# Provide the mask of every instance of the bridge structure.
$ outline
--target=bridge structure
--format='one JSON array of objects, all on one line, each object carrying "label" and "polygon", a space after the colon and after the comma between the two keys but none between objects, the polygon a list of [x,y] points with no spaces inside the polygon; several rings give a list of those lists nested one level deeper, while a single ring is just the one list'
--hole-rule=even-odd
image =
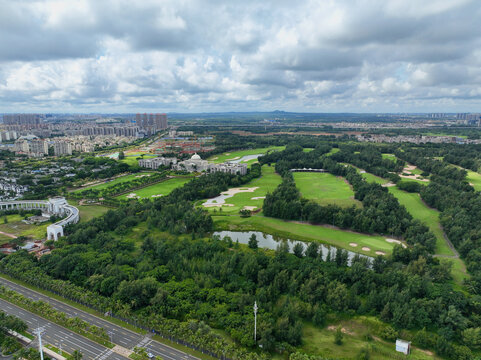
[{"label": "bridge structure", "polygon": [[68,204],[67,200],[63,197],[54,197],[47,200],[26,200],[4,201],[0,201],[0,211],[11,210],[40,210],[46,214],[64,217],[61,220],[47,227],[47,239],[56,241],[60,237],[65,235],[63,229],[65,225],[76,223],[79,221],[79,210],[75,207]]}]

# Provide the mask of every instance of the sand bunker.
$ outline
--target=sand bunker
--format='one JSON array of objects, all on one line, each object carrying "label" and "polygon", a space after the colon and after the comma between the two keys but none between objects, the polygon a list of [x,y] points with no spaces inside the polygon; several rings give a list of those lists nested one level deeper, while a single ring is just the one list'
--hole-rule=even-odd
[{"label": "sand bunker", "polygon": [[395,239],[387,238],[385,240],[390,243],[401,244],[403,248],[406,248],[406,245],[400,241]]},{"label": "sand bunker", "polygon": [[130,199],[135,198],[139,198],[139,197],[138,195],[134,193],[131,193],[127,195],[126,198]]},{"label": "sand bunker", "polygon": [[217,160],[218,158],[219,157],[216,157],[212,158],[212,160]]},{"label": "sand bunker", "polygon": [[227,161],[231,161],[240,159],[240,157],[238,156],[230,159],[225,160]]},{"label": "sand bunker", "polygon": [[263,196],[258,196],[260,197],[252,197],[251,200],[265,199],[267,197]]},{"label": "sand bunker", "polygon": [[356,247],[359,245],[356,243],[350,243],[348,244],[352,247]]},{"label": "sand bunker", "polygon": [[153,195],[151,196],[152,198],[161,197],[164,195],[162,194],[156,194],[158,195]]},{"label": "sand bunker", "polygon": [[135,176],[137,178],[139,178],[151,176],[151,174],[144,174]]},{"label": "sand bunker", "polygon": [[224,192],[222,192],[222,195],[233,196],[237,194],[238,193],[249,192],[253,192],[259,188],[260,187],[253,187],[249,188],[232,188]]},{"label": "sand bunker", "polygon": [[372,250],[368,247],[362,247],[362,250],[365,251],[369,251]]},{"label": "sand bunker", "polygon": [[224,204],[226,203],[220,204],[215,203],[205,204],[204,202],[203,206],[206,207],[217,207],[230,206],[230,207],[235,205],[232,204]]},{"label": "sand bunker", "polygon": [[227,154],[227,156],[231,154],[232,153],[225,153],[226,156]]},{"label": "sand bunker", "polygon": [[391,182],[388,183],[380,185],[383,187],[390,187],[395,186],[397,185]]},{"label": "sand bunker", "polygon": [[254,206],[244,206],[243,209],[252,211],[256,209],[258,207]]},{"label": "sand bunker", "polygon": [[[232,188],[226,191],[221,193],[222,194],[214,198],[208,199],[205,203],[201,204],[205,207],[210,207],[222,204],[225,204],[225,200],[232,197],[237,194],[239,193],[250,192],[254,192],[259,187],[253,187],[249,188]],[[234,206],[231,203],[230,206]]]},{"label": "sand bunker", "polygon": [[383,253],[385,252],[379,251],[374,252],[378,255],[383,255],[383,256],[387,254]]},{"label": "sand bunker", "polygon": [[[399,175],[402,178],[416,180],[424,182],[428,182],[430,180],[422,178],[419,174],[413,174],[412,171],[413,170],[417,169],[417,167],[413,165],[406,165],[404,169],[403,168],[403,173]],[[403,175],[406,174],[408,175]]]}]

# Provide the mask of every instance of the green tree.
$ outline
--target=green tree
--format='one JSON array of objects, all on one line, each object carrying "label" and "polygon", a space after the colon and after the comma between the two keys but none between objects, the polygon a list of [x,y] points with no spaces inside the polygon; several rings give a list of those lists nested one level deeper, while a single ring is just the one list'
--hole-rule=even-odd
[{"label": "green tree", "polygon": [[336,330],[334,336],[334,343],[337,345],[342,345],[343,341],[344,334],[343,334],[341,325],[339,325]]},{"label": "green tree", "polygon": [[118,159],[121,160],[125,159],[125,155],[123,151],[121,151],[123,150],[119,151]]},{"label": "green tree", "polygon": [[78,350],[73,350],[75,351],[71,354],[70,359],[71,360],[81,360],[83,358],[83,354]]},{"label": "green tree", "polygon": [[303,256],[304,251],[304,247],[302,243],[299,242],[294,245],[293,250],[294,255],[298,257],[298,258],[302,258]]},{"label": "green tree", "polygon": [[249,239],[248,243],[248,247],[252,249],[257,249],[258,247],[258,241],[256,235],[257,234],[252,234]]}]

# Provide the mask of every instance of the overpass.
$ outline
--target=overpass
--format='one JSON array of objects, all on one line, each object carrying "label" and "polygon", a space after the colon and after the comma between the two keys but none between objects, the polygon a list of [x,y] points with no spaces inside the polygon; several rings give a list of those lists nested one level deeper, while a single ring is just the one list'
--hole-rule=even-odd
[{"label": "overpass", "polygon": [[76,223],[79,221],[79,210],[75,207],[68,204],[67,200],[63,197],[54,197],[47,200],[20,200],[0,202],[0,211],[17,210],[40,210],[50,215],[61,216],[63,219],[47,227],[47,240],[58,240],[59,237],[64,235],[63,227],[69,224]]}]

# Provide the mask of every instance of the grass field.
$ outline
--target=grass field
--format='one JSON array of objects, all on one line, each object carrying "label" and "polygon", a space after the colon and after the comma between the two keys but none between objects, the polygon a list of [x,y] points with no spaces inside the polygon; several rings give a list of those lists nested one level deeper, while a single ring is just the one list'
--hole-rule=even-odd
[{"label": "grass field", "polygon": [[388,153],[384,154],[383,152],[382,157],[384,159],[388,159],[394,161],[396,161],[397,160],[395,155],[393,154],[386,154]]},{"label": "grass field", "polygon": [[360,202],[354,199],[354,193],[350,186],[343,178],[327,173],[297,172],[293,174],[296,185],[299,189],[303,197],[317,202],[322,205],[335,204],[343,207],[347,207],[352,205],[361,206]]},{"label": "grass field", "polygon": [[[361,349],[366,347],[370,349],[370,360],[401,359],[405,357],[395,351],[395,343],[386,341],[377,336],[384,325],[380,321],[373,317],[362,316],[344,320],[336,320],[329,325],[321,329],[309,323],[305,323],[303,329],[303,345],[301,349],[306,353],[340,359],[357,359]],[[409,359],[417,360],[440,359],[437,357],[413,347]],[[343,344],[339,345],[334,344],[334,338],[335,330],[339,325],[344,331]],[[368,335],[371,335],[371,341],[366,339]]]},{"label": "grass field", "polygon": [[401,190],[395,186],[388,188],[390,193],[394,195],[402,205],[404,205],[408,211],[414,218],[419,220],[426,224],[434,234],[436,237],[436,254],[452,256],[453,253],[446,243],[439,220],[439,211],[430,208],[423,203],[418,193],[409,193]]},{"label": "grass field", "polygon": [[228,152],[221,154],[212,156],[206,160],[212,161],[216,163],[221,163],[225,162],[229,160],[236,160],[243,157],[243,156],[261,154],[267,153],[269,151],[280,151],[284,149],[284,146],[275,146],[271,147],[265,148],[260,148],[244,150]]},{"label": "grass field", "polygon": [[[163,195],[163,196],[167,195],[171,192],[176,188],[181,186],[191,180],[191,178],[172,178],[162,182],[140,189],[131,191],[141,198],[151,198],[155,195]],[[128,199],[127,197],[130,193],[129,193],[116,197],[119,199]]]},{"label": "grass field", "polygon": [[[138,164],[138,160],[137,158],[143,153],[139,153],[135,154],[125,154],[125,158],[120,161],[131,165],[136,165]],[[144,154],[143,158],[145,159],[158,157],[157,155],[151,154]]]},{"label": "grass field", "polygon": [[121,183],[127,182],[139,178],[139,176],[151,174],[153,173],[145,172],[141,172],[143,173],[131,174],[127,175],[116,178],[114,180],[110,181],[103,182],[99,184],[89,187],[74,190],[73,192],[79,192],[88,189],[93,189],[100,190]]},{"label": "grass field", "polygon": [[[375,256],[375,251],[381,251],[387,254],[391,253],[394,245],[386,241],[384,237],[357,233],[333,228],[329,227],[289,221],[257,215],[245,218],[236,215],[218,216],[213,216],[215,230],[248,231],[254,230],[259,231],[276,236],[298,240],[311,241],[315,241],[320,243],[329,244],[355,252],[361,253],[367,255]],[[363,251],[361,247],[368,247],[370,251]],[[353,247],[348,244],[357,243],[358,247]]]},{"label": "grass field", "polygon": [[[17,214],[6,215],[8,221],[5,225],[4,220],[5,216],[0,218],[0,231],[17,236],[25,236],[37,240],[46,238],[46,227],[52,223],[49,221],[38,225],[32,224],[26,224],[21,221],[25,218]],[[0,243],[5,243],[12,239],[4,235],[0,234]]]},{"label": "grass field", "polygon": [[314,148],[303,148],[303,152],[310,152],[314,150]]},{"label": "grass field", "polygon": [[472,185],[476,191],[481,191],[481,174],[478,173],[471,170],[467,170],[466,168],[467,174],[466,178],[468,182],[472,184]]},{"label": "grass field", "polygon": [[338,148],[332,148],[326,155],[328,156],[336,153],[340,151],[340,149]]},{"label": "grass field", "polygon": [[[256,199],[252,200],[253,197],[264,197],[269,192],[273,192],[277,186],[282,182],[281,178],[275,171],[273,166],[264,165],[262,168],[262,172],[261,177],[254,179],[243,186],[243,188],[258,187],[255,191],[251,192],[238,193],[232,197],[225,200],[226,204],[231,204],[235,206],[222,206],[222,213],[227,214],[238,214],[240,210],[244,208],[244,206],[254,206],[257,208],[261,208],[263,204],[264,199]],[[208,208],[208,210],[213,213],[219,211],[214,207]],[[202,200],[197,203],[199,205],[203,204],[206,200]]]}]

